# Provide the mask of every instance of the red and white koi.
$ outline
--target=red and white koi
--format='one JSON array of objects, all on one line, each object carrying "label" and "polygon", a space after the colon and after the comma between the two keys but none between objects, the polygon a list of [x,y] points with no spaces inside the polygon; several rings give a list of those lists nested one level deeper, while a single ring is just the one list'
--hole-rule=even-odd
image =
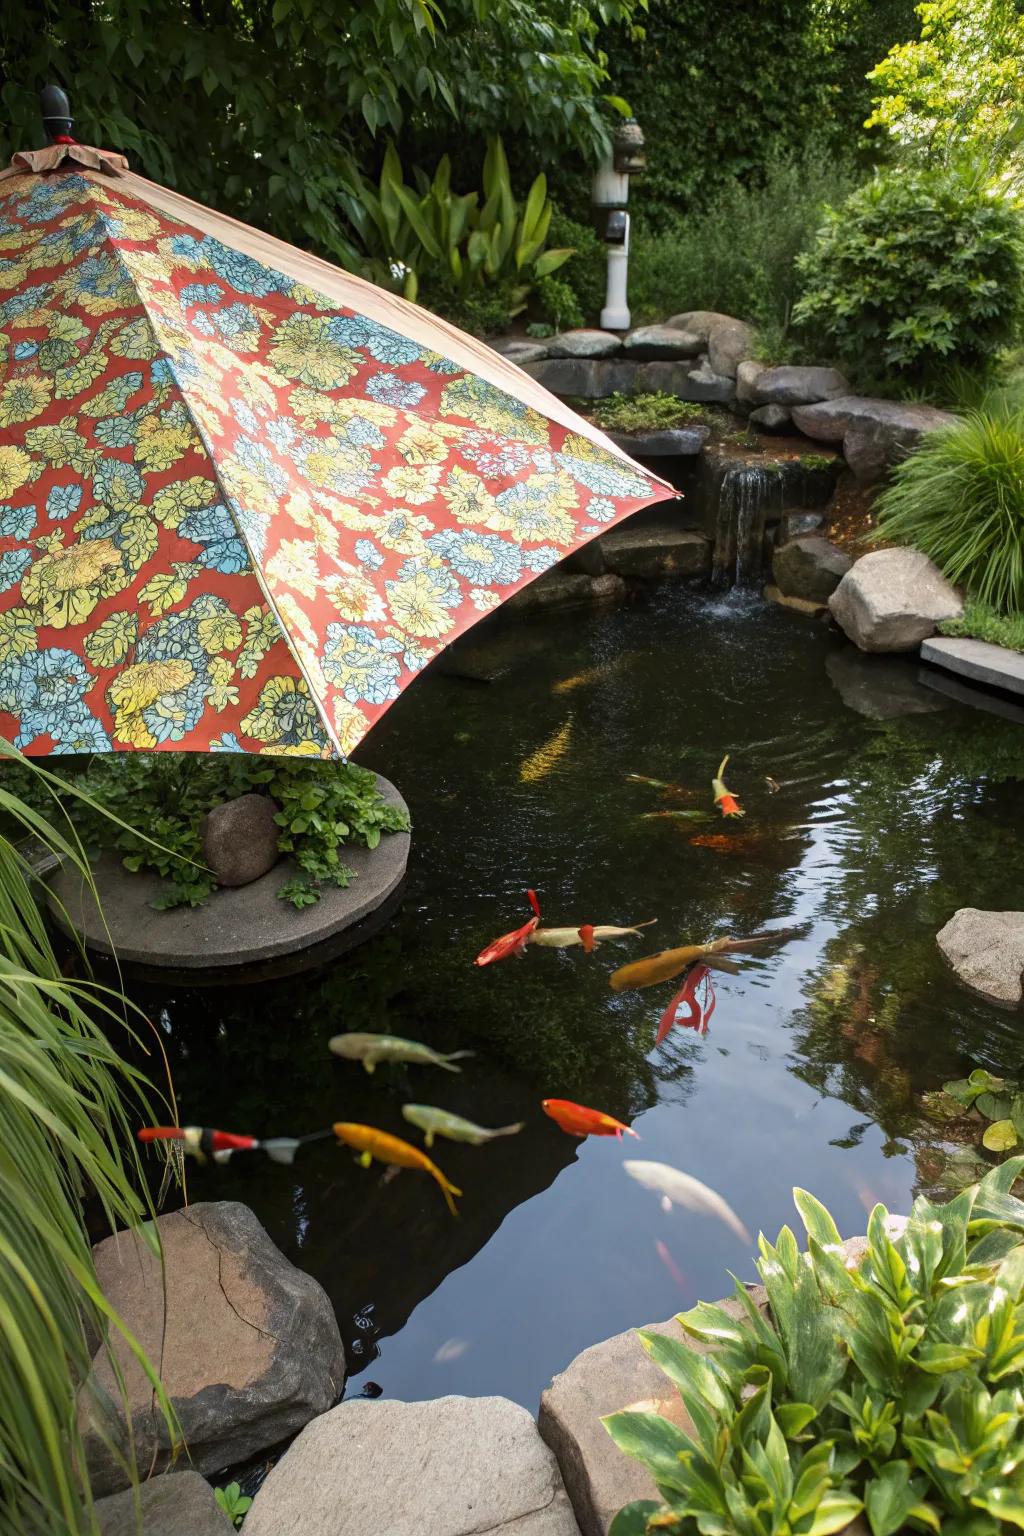
[{"label": "red and white koi", "polygon": [[274,1162],[291,1165],[302,1139],[281,1137],[268,1139],[259,1139],[252,1136],[229,1133],[211,1128],[188,1126],[184,1127],[144,1127],[137,1132],[138,1141],[146,1144],[158,1141],[181,1142],[184,1151],[201,1162],[211,1159],[218,1163],[226,1163],[235,1152],[261,1150]]},{"label": "red and white koi", "polygon": [[692,1028],[702,1035],[707,1033],[708,1024],[717,1003],[711,972],[705,964],[695,964],[687,973],[683,986],[670,1002],[661,1017],[656,1038],[656,1045],[660,1044],[675,1024],[685,1028]]},{"label": "red and white koi", "polygon": [[498,938],[485,947],[477,956],[474,963],[478,966],[483,966],[512,957],[522,958],[525,953],[526,946],[539,926],[541,916],[539,903],[535,891],[531,889],[526,894],[535,915],[520,928]]}]

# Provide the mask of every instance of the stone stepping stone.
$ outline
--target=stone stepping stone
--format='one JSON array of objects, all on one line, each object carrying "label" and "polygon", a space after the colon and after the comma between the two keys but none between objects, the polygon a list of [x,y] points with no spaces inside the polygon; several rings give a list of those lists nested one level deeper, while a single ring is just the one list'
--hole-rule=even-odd
[{"label": "stone stepping stone", "polygon": [[648,359],[671,360],[698,356],[705,346],[704,340],[698,335],[690,331],[663,324],[654,324],[636,328],[627,334],[623,342],[623,349],[626,356],[632,359]]},{"label": "stone stepping stone", "polygon": [[937,935],[938,946],[960,981],[971,991],[1002,1007],[1018,1008],[1024,1000],[1024,912],[964,908],[958,910]]},{"label": "stone stepping stone", "polygon": [[1001,689],[1017,695],[1024,695],[1024,654],[990,643],[967,637],[935,637],[923,641],[920,654],[922,660],[964,677],[974,682]]},{"label": "stone stepping stone", "polygon": [[699,532],[670,523],[632,526],[628,523],[601,537],[600,543],[605,562],[609,570],[621,577],[649,579],[708,575],[711,567],[711,545],[709,540]]},{"label": "stone stepping stone", "polygon": [[391,1536],[579,1536],[579,1529],[554,1456],[542,1440],[528,1411],[501,1397],[451,1397],[412,1403],[387,1400],[346,1402],[308,1425],[267,1477],[244,1522],[247,1536]]},{"label": "stone stepping stone", "polygon": [[194,1470],[184,1470],[152,1478],[139,1487],[138,1497],[141,1526],[137,1520],[135,1491],[128,1489],[95,1502],[95,1512],[101,1536],[227,1536],[234,1527],[216,1502],[213,1488]]}]

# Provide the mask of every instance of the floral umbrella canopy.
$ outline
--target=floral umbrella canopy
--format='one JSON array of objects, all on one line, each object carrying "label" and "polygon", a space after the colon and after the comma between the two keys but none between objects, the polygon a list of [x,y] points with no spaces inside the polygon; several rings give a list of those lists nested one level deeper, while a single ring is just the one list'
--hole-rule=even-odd
[{"label": "floral umbrella canopy", "polygon": [[330,265],[134,175],[117,155],[69,143],[17,156],[0,181],[0,730],[29,754],[145,749],[347,755],[419,670],[453,638],[546,568],[639,507],[675,494],[513,365],[441,320]]}]

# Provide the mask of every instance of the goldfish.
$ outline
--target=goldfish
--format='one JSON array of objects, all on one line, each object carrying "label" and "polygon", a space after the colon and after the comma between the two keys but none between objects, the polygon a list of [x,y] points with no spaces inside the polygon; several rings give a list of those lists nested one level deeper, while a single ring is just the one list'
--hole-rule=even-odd
[{"label": "goldfish", "polygon": [[548,775],[568,750],[572,732],[572,723],[571,718],[544,743],[525,759],[520,766],[519,776],[522,783],[531,783],[537,781]]},{"label": "goldfish", "polygon": [[333,1053],[346,1059],[362,1061],[365,1070],[372,1074],[378,1062],[404,1062],[413,1064],[438,1066],[453,1072],[460,1072],[462,1068],[452,1065],[454,1061],[472,1056],[474,1051],[461,1050],[446,1054],[440,1053],[421,1043],[390,1035],[350,1032],[331,1037],[328,1047]]},{"label": "goldfish", "polygon": [[273,1162],[291,1165],[301,1139],[280,1137],[262,1140],[246,1135],[238,1135],[204,1127],[143,1127],[137,1133],[138,1141],[147,1144],[157,1141],[180,1142],[185,1152],[193,1156],[200,1162],[205,1162],[208,1157],[219,1163],[226,1163],[235,1151],[263,1150]]},{"label": "goldfish", "polygon": [[740,817],[745,814],[736,798],[727,790],[722,777],[729,759],[728,753],[722,760],[717,773],[712,782],[712,786],[714,793],[714,803],[719,806],[723,817]]},{"label": "goldfish", "polygon": [[705,964],[696,964],[688,972],[683,986],[670,1002],[661,1017],[655,1044],[660,1044],[675,1024],[688,1028],[694,1028],[700,1034],[707,1034],[708,1024],[716,1005],[715,993],[710,971]]},{"label": "goldfish", "polygon": [[721,958],[725,953],[742,951],[770,943],[781,942],[795,934],[797,929],[780,929],[744,938],[725,937],[702,945],[690,945],[663,951],[631,963],[618,969],[610,975],[609,984],[614,992],[653,985],[673,978],[698,961],[735,974],[737,970],[732,963]]},{"label": "goldfish", "polygon": [[426,1105],[406,1104],[402,1106],[402,1115],[404,1119],[424,1132],[424,1144],[430,1149],[436,1135],[455,1141],[478,1146],[499,1137],[514,1135],[523,1129],[524,1121],[493,1129],[484,1128],[445,1110]]},{"label": "goldfish", "polygon": [[602,664],[588,668],[552,684],[551,692],[557,695],[567,693],[601,680],[609,675],[619,663]]},{"label": "goldfish", "polygon": [[477,956],[474,963],[478,966],[484,966],[511,957],[522,958],[527,944],[540,923],[540,908],[535,890],[527,890],[527,896],[534,913],[533,918],[520,928],[498,938],[485,947]]},{"label": "goldfish", "polygon": [[622,927],[586,924],[574,929],[570,927],[556,928],[538,928],[529,935],[527,942],[545,947],[566,948],[581,943],[585,949],[603,941],[616,939],[640,933],[642,929],[657,923],[657,918],[632,926]]},{"label": "goldfish", "polygon": [[439,1185],[449,1209],[454,1216],[458,1214],[452,1196],[461,1196],[462,1191],[449,1182],[437,1166],[421,1151],[410,1143],[370,1126],[347,1122],[338,1122],[333,1125],[333,1132],[341,1141],[358,1151],[360,1164],[367,1169],[374,1159],[394,1167],[415,1169],[429,1173]]},{"label": "goldfish", "polygon": [[620,1141],[624,1133],[638,1138],[637,1133],[628,1126],[605,1113],[563,1099],[547,1099],[542,1101],[541,1106],[545,1113],[556,1122],[563,1131],[582,1138],[591,1135],[615,1135]]},{"label": "goldfish", "polygon": [[750,1234],[732,1209],[721,1195],[692,1176],[663,1163],[628,1159],[623,1164],[626,1173],[642,1186],[660,1195],[662,1207],[666,1211],[676,1204],[697,1213],[713,1216],[721,1221],[747,1245],[751,1242]]}]

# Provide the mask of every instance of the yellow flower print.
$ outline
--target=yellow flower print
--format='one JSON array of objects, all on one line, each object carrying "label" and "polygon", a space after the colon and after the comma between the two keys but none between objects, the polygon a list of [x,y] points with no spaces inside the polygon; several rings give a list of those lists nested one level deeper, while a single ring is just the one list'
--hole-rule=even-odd
[{"label": "yellow flower print", "polygon": [[363,360],[357,352],[334,341],[331,335],[331,320],[301,313],[293,313],[277,329],[270,344],[269,357],[274,367],[282,374],[319,389],[333,389],[347,384]]},{"label": "yellow flower print", "polygon": [[206,690],[206,699],[214,710],[219,712],[238,703],[239,689],[230,682],[234,674],[233,663],[225,656],[214,656],[209,665],[210,682]]},{"label": "yellow flower print", "polygon": [[274,516],[279,508],[279,499],[272,486],[262,477],[252,472],[229,454],[219,462],[222,482],[231,495],[247,510]]},{"label": "yellow flower print", "polygon": [[78,343],[88,336],[89,330],[82,321],[73,315],[55,312],[47,318],[47,328],[48,338],[52,341],[62,341],[74,344]]},{"label": "yellow flower print", "polygon": [[[24,256],[16,260],[0,264],[0,290],[18,288],[24,283],[31,266],[30,260]],[[47,265],[53,259],[47,256]]]},{"label": "yellow flower print", "polygon": [[340,697],[334,701],[333,714],[333,723],[341,750],[346,755],[353,751],[369,730],[369,722],[361,708]]},{"label": "yellow flower print", "polygon": [[80,308],[90,315],[99,316],[130,306],[136,298],[134,285],[117,258],[109,254],[88,255],[59,279],[55,290],[68,308]]},{"label": "yellow flower print", "polygon": [[524,405],[483,379],[473,375],[462,375],[445,386],[441,394],[440,411],[442,415],[453,415],[465,418],[486,432],[534,444],[548,443],[548,422],[540,413]]},{"label": "yellow flower print", "polygon": [[272,744],[260,748],[260,755],[288,757],[315,757],[325,761],[337,756],[328,744],[321,746],[314,740],[308,740],[301,743],[286,745]]},{"label": "yellow flower print", "polygon": [[24,451],[19,448],[11,446],[0,446],[0,499],[6,499],[29,480],[33,469],[32,461]]},{"label": "yellow flower print", "polygon": [[83,540],[67,549],[55,547],[31,565],[23,578],[21,590],[24,602],[41,609],[42,623],[57,628],[82,623],[91,613],[101,599],[123,590],[130,578],[121,553],[110,539],[99,538],[94,540]]},{"label": "yellow flower print", "polygon": [[[85,439],[76,431],[77,418],[69,415],[59,423],[49,426],[30,428],[25,433],[25,443],[32,453],[40,455],[48,464],[55,468],[71,467],[83,474],[91,472],[100,455],[99,450],[87,448]],[[3,491],[2,468],[0,468],[0,497],[11,493]],[[0,466],[4,450],[0,447]]]},{"label": "yellow flower print", "polygon": [[405,465],[392,468],[383,479],[383,487],[390,497],[416,505],[423,505],[433,500],[437,493],[437,486],[442,471],[438,465]]},{"label": "yellow flower print", "polygon": [[336,438],[318,438],[310,440],[310,449],[301,461],[301,471],[312,486],[343,492],[352,489],[353,478],[367,480],[372,459],[367,449]]},{"label": "yellow flower print", "polygon": [[482,479],[456,465],[452,469],[441,488],[441,493],[453,517],[460,523],[486,525],[491,526],[490,521],[499,511],[494,497],[487,489]]},{"label": "yellow flower print", "polygon": [[478,611],[486,612],[499,606],[501,599],[498,593],[493,590],[475,588],[470,590],[470,599],[473,605]]},{"label": "yellow flower print", "polygon": [[241,722],[241,730],[259,741],[281,746],[300,746],[309,742],[318,753],[324,733],[307,685],[303,679],[285,675],[270,678],[262,687],[256,706]]},{"label": "yellow flower print", "polygon": [[396,447],[403,458],[409,465],[434,464],[444,463],[450,453],[447,439],[458,435],[460,430],[443,423],[413,423],[399,438]]},{"label": "yellow flower print", "polygon": [[328,576],[323,583],[323,588],[332,605],[345,620],[361,623],[373,623],[385,620],[386,610],[382,597],[374,585],[358,568],[342,563],[340,573]]},{"label": "yellow flower print", "polygon": [[140,425],[135,451],[135,458],[145,471],[159,471],[166,470],[179,460],[191,449],[200,447],[199,442],[189,426],[169,424],[157,416],[149,416]]},{"label": "yellow flower print", "polygon": [[[117,223],[119,235],[134,241],[150,241],[160,232],[160,222],[155,216],[139,208],[134,208],[122,199],[102,195],[100,188],[101,195],[96,199],[108,207]],[[140,253],[132,252],[133,257]]]},{"label": "yellow flower print", "polygon": [[442,598],[446,595],[433,570],[424,568],[401,580],[390,581],[385,583],[393,623],[402,631],[418,637],[437,638],[447,633],[454,626],[454,620]]},{"label": "yellow flower print", "polygon": [[426,551],[424,535],[433,531],[434,523],[423,514],[416,514],[402,507],[395,507],[375,520],[374,530],[382,547],[401,553],[411,555],[424,555]]},{"label": "yellow flower print", "polygon": [[214,482],[201,476],[193,476],[186,480],[176,481],[158,491],[151,504],[152,513],[162,525],[175,531],[187,512],[203,507],[208,507],[219,501],[219,493]]},{"label": "yellow flower print", "polygon": [[30,420],[45,410],[51,399],[51,382],[41,375],[31,375],[21,379],[12,378],[0,390],[0,427],[7,427],[19,422]]},{"label": "yellow flower print", "polygon": [[157,744],[142,715],[142,711],[157,703],[165,696],[175,694],[192,682],[195,674],[192,664],[182,657],[138,663],[124,669],[109,686],[108,697],[115,711],[113,736],[118,740],[138,748],[152,748]]},{"label": "yellow flower print", "polygon": [[266,564],[265,571],[272,590],[276,588],[291,588],[310,599],[315,597],[319,585],[318,554],[316,545],[309,540],[289,539],[283,541],[278,549]]},{"label": "yellow flower print", "polygon": [[[315,507],[321,508],[335,527],[358,531],[364,531],[374,528],[377,514],[364,511],[350,503],[344,502],[329,492],[318,490],[312,493],[311,500]],[[313,510],[310,514],[310,526],[314,526],[312,520],[317,514]],[[375,498],[366,497],[365,499],[376,505]]]},{"label": "yellow flower print", "polygon": [[109,345],[110,351],[119,356],[133,360],[149,360],[157,356],[160,347],[149,319],[145,316],[140,316],[121,325],[116,335],[111,338]]},{"label": "yellow flower print", "polygon": [[94,350],[65,367],[57,369],[55,375],[56,397],[63,399],[70,399],[82,393],[91,386],[107,367],[108,358],[102,351]]},{"label": "yellow flower print", "polygon": [[296,386],[291,393],[289,403],[292,411],[306,429],[310,430],[320,422],[342,428],[356,415],[382,428],[390,427],[399,417],[395,408],[367,399],[338,399],[315,390]]},{"label": "yellow flower print", "polygon": [[225,423],[231,420],[227,403],[223,395],[199,386],[198,381],[190,387],[189,404],[193,416],[199,429],[209,437],[216,439],[224,433]]}]

